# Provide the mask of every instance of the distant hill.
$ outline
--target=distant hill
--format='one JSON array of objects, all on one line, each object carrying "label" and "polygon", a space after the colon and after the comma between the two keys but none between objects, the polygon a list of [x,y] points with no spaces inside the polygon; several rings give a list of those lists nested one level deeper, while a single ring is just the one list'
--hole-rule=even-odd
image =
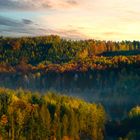
[{"label": "distant hill", "polygon": [[30,37],[14,38],[10,38],[0,37],[0,72],[18,72],[18,71],[26,73],[27,72],[53,71],[57,72],[74,71],[86,71],[95,69],[102,70],[110,68],[114,68],[131,67],[133,66],[138,67],[140,63],[140,41],[135,41],[131,42],[129,41],[115,42],[111,41],[89,40],[67,40],[55,35],[51,35],[49,36]]}]

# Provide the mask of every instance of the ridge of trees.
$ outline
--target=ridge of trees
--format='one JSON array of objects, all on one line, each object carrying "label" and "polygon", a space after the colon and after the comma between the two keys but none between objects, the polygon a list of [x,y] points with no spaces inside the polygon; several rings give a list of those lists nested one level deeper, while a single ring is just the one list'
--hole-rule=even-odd
[{"label": "ridge of trees", "polygon": [[48,94],[43,95],[35,93],[31,93],[30,91],[24,91],[20,89],[18,90],[12,90],[0,88],[0,138],[4,140],[9,140],[7,139],[14,140],[55,140],[53,139],[62,140],[79,140],[81,136],[85,136],[95,140],[103,140],[104,136],[104,125],[106,121],[106,114],[102,106],[85,102],[85,101],[71,97],[57,95],[51,92],[46,93]]},{"label": "ridge of trees", "polygon": [[128,41],[116,42],[110,41],[88,40],[78,40],[80,41],[62,39],[58,36],[52,35],[50,36],[31,37],[13,38],[8,38],[0,37],[0,72],[16,72],[20,71],[24,73],[25,72],[45,71],[54,71],[58,72],[73,71],[86,71],[92,69],[99,70],[111,68],[119,68],[129,66],[131,67],[134,66],[138,67],[140,63],[140,41],[134,41],[132,42]]},{"label": "ridge of trees", "polygon": [[26,73],[38,73],[40,76],[41,72],[43,74],[50,72],[62,73],[67,72],[83,72],[100,70],[119,69],[119,70],[124,69],[135,69],[133,68],[139,69],[140,67],[140,55],[135,55],[137,56],[122,56],[106,57],[102,57],[94,56],[91,60],[90,58],[79,60],[74,60],[67,63],[59,64],[48,63],[47,61],[44,61],[35,66],[32,65],[27,63],[22,60],[21,59],[20,63],[14,66],[1,62],[0,65],[0,73],[13,73],[17,72]]}]

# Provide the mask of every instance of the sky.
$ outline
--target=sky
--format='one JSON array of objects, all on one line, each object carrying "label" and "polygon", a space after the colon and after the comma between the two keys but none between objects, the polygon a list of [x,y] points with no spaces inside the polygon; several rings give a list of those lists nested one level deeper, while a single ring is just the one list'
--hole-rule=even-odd
[{"label": "sky", "polygon": [[55,34],[65,38],[76,39],[87,39],[108,40],[113,40],[117,41],[126,40],[140,40],[140,0],[0,0],[0,36],[31,36],[35,36]]}]

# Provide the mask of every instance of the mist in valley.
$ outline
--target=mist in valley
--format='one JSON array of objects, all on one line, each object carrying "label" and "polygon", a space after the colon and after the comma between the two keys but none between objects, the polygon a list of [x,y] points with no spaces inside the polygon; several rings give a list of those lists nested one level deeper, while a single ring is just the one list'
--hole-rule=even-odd
[{"label": "mist in valley", "polygon": [[14,89],[20,89],[35,91],[43,94],[48,91],[52,91],[58,94],[64,94],[70,96],[72,96],[83,99],[89,102],[101,104],[104,106],[109,118],[112,119],[123,119],[127,114],[130,109],[135,106],[139,105],[140,101],[140,97],[139,93],[140,89],[139,82],[140,84],[140,78],[139,73],[129,72],[127,72],[124,70],[120,71],[109,71],[91,72],[81,73],[80,72],[57,74],[59,73],[51,73],[44,75],[39,74],[41,73],[31,74],[24,74],[26,75],[20,74],[1,74],[0,77],[0,87],[2,87]]}]

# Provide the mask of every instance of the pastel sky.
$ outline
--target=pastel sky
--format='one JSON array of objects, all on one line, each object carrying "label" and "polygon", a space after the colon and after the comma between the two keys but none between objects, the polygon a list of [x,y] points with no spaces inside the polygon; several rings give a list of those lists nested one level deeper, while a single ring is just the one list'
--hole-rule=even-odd
[{"label": "pastel sky", "polygon": [[75,39],[86,39],[88,38],[106,40],[140,40],[140,0],[0,0],[0,35],[7,36],[33,36],[44,35],[55,34],[59,35],[63,37]]}]

